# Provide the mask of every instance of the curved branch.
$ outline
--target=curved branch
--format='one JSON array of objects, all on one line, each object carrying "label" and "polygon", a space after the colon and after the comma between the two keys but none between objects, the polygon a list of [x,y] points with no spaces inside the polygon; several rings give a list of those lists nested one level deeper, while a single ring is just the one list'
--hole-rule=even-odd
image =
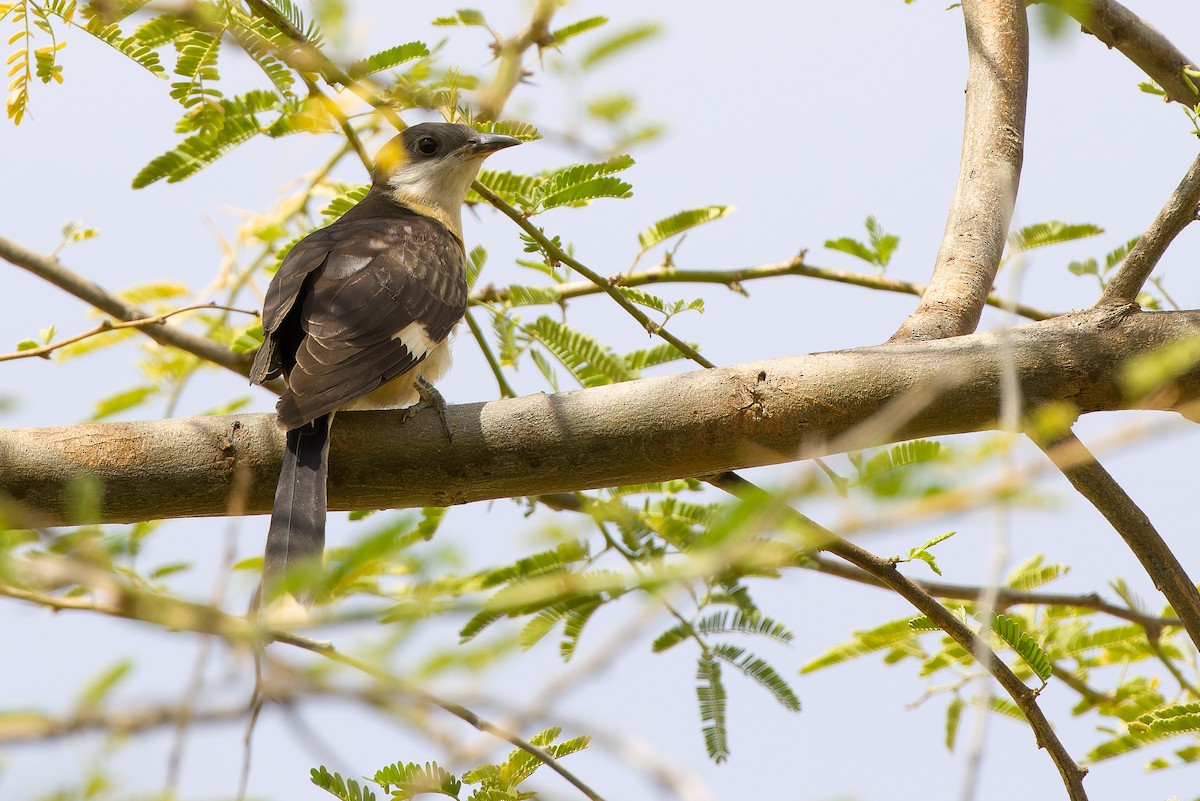
[{"label": "curved branch", "polygon": [[[881,558],[840,537],[795,510],[789,513],[814,534],[812,540],[820,542],[819,549],[837,556],[855,566],[908,601],[934,624],[979,661],[1009,695],[1024,715],[1034,733],[1038,746],[1047,750],[1060,773],[1070,799],[1080,801],[1087,798],[1081,782],[1088,771],[1076,763],[1057,736],[1037,703],[1037,692],[1022,682],[982,639],[953,613],[915,583],[899,572],[893,561]],[[747,497],[764,491],[732,472],[709,479],[709,483],[737,497]]]},{"label": "curved branch", "polygon": [[1192,107],[1200,100],[1194,87],[1184,77],[1184,70],[1196,65],[1156,29],[1120,3],[1113,0],[1089,0],[1081,3],[1068,0],[1047,0],[1052,4],[1079,21],[1084,31],[1093,35],[1110,48],[1116,48],[1162,87],[1168,99]]},{"label": "curved branch", "polygon": [[[0,236],[0,257],[12,264],[28,271],[122,322],[142,321],[155,316],[128,302],[63,266],[56,257],[41,255]],[[235,354],[227,348],[214,341],[174,326],[156,325],[140,329],[148,336],[160,344],[180,349],[245,376],[249,374],[251,358],[241,354]]]},{"label": "curved branch", "polygon": [[48,358],[50,354],[62,348],[107,332],[130,328],[140,329],[159,324],[172,317],[192,311],[210,309],[241,313],[257,317],[260,312],[212,303],[206,303],[186,306],[140,319],[117,323],[112,323],[106,320],[88,331],[60,340],[37,347],[4,354],[0,354],[0,362],[36,357]]},{"label": "curved branch", "polygon": [[1020,0],[967,0],[963,5],[969,55],[963,147],[958,182],[930,283],[919,305],[892,337],[892,341],[937,339],[968,334],[976,329],[1001,259],[1016,198],[1022,164],[1028,76],[1028,29],[1024,3]]},{"label": "curved branch", "polygon": [[1200,205],[1200,156],[1198,156],[1165,205],[1128,255],[1119,271],[1107,285],[1096,305],[1100,307],[1115,307],[1134,303],[1144,284],[1172,241],[1192,222],[1196,220]]},{"label": "curved branch", "polygon": [[[450,407],[454,441],[447,442],[437,413],[425,409],[403,423],[405,412],[345,412],[334,427],[330,475],[330,509],[359,509],[434,506],[706,475],[901,440],[992,429],[998,420],[1002,363],[1013,359],[1028,411],[1047,403],[1071,403],[1079,413],[1126,408],[1182,409],[1200,397],[1200,366],[1178,378],[1172,390],[1132,401],[1122,388],[1120,364],[1200,331],[1200,312],[1136,312],[1116,319],[1098,312],[1069,315],[1008,330],[932,342],[902,343],[765,361],[573,391]],[[245,514],[269,511],[284,443],[271,414],[243,415],[0,431],[0,492],[51,521],[71,520],[73,489],[82,474],[94,477],[103,493],[103,507],[93,511],[93,522],[124,522],[165,517],[225,515],[238,464],[245,466],[251,481]],[[895,405],[896,399],[925,398],[922,403]]]},{"label": "curved branch", "polygon": [[[1161,635],[1164,628],[1183,626],[1179,617],[1162,617],[1146,614],[1105,601],[1098,593],[1079,594],[1026,591],[1000,587],[996,593],[995,605],[998,610],[1020,605],[1060,606],[1092,610],[1131,622],[1144,628],[1152,638]],[[988,590],[983,587],[920,579],[909,579],[918,587],[934,597],[970,601],[978,601]],[[877,578],[862,570],[818,556],[811,556],[816,571],[870,586],[886,588]]]},{"label": "curved branch", "polygon": [[1145,514],[1072,432],[1055,442],[1038,444],[1072,484],[1112,525],[1125,541],[1156,586],[1168,600],[1193,642],[1200,648],[1200,592],[1170,548]]},{"label": "curved branch", "polygon": [[[811,265],[804,261],[806,254],[802,253],[789,261],[730,270],[681,269],[671,266],[660,266],[633,273],[618,274],[607,279],[607,285],[631,287],[665,283],[719,284],[741,294],[748,294],[742,285],[748,281],[790,275],[808,277],[872,289],[921,296],[927,290],[925,285],[884,276]],[[554,302],[605,292],[602,286],[589,280],[545,287],[555,294]],[[1045,320],[1059,315],[1022,304],[1015,304],[994,294],[988,294],[987,304],[997,308],[1011,308],[1014,313],[1031,320]],[[474,291],[469,298],[472,303],[505,302],[512,296],[508,288],[488,285]]]}]

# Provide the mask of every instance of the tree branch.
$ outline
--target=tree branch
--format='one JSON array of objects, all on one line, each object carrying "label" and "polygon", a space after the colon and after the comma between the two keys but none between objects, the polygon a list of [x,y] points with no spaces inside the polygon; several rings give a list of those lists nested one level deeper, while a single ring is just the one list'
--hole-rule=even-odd
[{"label": "tree branch", "polygon": [[[56,257],[38,254],[0,236],[0,257],[12,264],[28,271],[122,322],[142,321],[155,316],[127,302],[96,284],[66,268]],[[182,350],[244,376],[248,376],[252,358],[242,354],[235,354],[227,348],[214,341],[174,326],[156,325],[140,328],[146,335],[160,344]],[[272,389],[281,390],[282,384],[271,382]]]},{"label": "tree branch", "polygon": [[[450,407],[454,441],[447,442],[438,415],[426,409],[401,424],[404,412],[347,412],[339,415],[332,442],[330,505],[333,510],[434,506],[706,475],[902,440],[992,429],[998,420],[1002,360],[1014,359],[1027,411],[1048,403],[1072,403],[1079,413],[1127,408],[1180,409],[1200,398],[1200,366],[1179,377],[1172,390],[1130,401],[1120,381],[1122,363],[1196,334],[1200,327],[1199,312],[1136,312],[1116,319],[1099,312],[1073,314],[1008,330],[941,341],[902,343],[765,361],[573,391]],[[71,517],[73,488],[83,474],[97,480],[104,496],[93,523],[225,514],[238,464],[244,464],[250,477],[246,514],[270,510],[284,443],[271,414],[244,415],[0,431],[0,491],[49,522],[84,522]],[[892,410],[895,398],[924,396],[926,400],[899,415]]]},{"label": "tree branch", "polygon": [[562,4],[563,0],[538,0],[531,21],[526,28],[511,38],[497,41],[492,45],[499,64],[492,80],[480,94],[475,117],[483,122],[497,119],[512,92],[525,75],[522,65],[522,59],[526,49],[536,45],[539,50],[552,44],[554,40],[549,29],[549,24],[554,14]]},{"label": "tree branch", "polygon": [[[679,269],[672,266],[659,266],[631,274],[624,273],[609,277],[605,282],[611,286],[635,287],[663,283],[696,283],[719,284],[741,294],[747,294],[742,284],[748,281],[790,275],[808,277],[872,289],[921,296],[927,290],[924,284],[909,282],[883,276],[811,265],[805,262],[806,254],[802,253],[788,261],[731,270],[699,270]],[[601,286],[589,280],[545,287],[555,293],[555,302],[606,292]],[[993,294],[988,294],[987,304],[997,308],[1011,308],[1017,315],[1033,320],[1047,320],[1059,314],[1012,302]],[[474,291],[470,297],[471,303],[506,302],[510,297],[509,288],[488,285]]]},{"label": "tree branch", "polygon": [[[1079,594],[1025,591],[1000,586],[996,592],[995,606],[998,610],[1020,605],[1057,606],[1094,610],[1141,626],[1153,637],[1160,635],[1163,629],[1169,627],[1182,627],[1182,621],[1177,617],[1162,617],[1144,614],[1106,601],[1097,593]],[[983,587],[909,578],[917,587],[935,597],[977,602],[988,591]],[[870,574],[856,568],[817,555],[809,558],[816,564],[815,571],[871,586],[887,589],[880,581]]]},{"label": "tree branch", "polygon": [[1134,303],[1139,292],[1167,248],[1179,233],[1197,218],[1197,214],[1200,209],[1200,156],[1198,156],[1165,205],[1129,253],[1119,271],[1107,285],[1096,305],[1100,307],[1116,307]]},{"label": "tree branch", "polygon": [[[1077,764],[1059,739],[1036,701],[1038,693],[1023,683],[980,637],[943,605],[898,571],[894,562],[879,557],[842,538],[796,511],[789,509],[790,514],[815,534],[814,539],[820,541],[819,549],[835,555],[854,565],[905,599],[969,653],[992,675],[1020,709],[1034,733],[1038,747],[1047,750],[1060,773],[1070,799],[1080,801],[1088,798],[1081,782],[1088,771]],[[732,472],[709,478],[710,483],[738,497],[748,497],[764,491]]]},{"label": "tree branch", "polygon": [[652,320],[605,279],[584,265],[553,242],[538,228],[529,222],[527,218],[476,179],[471,186],[475,191],[514,222],[543,249],[547,256],[570,267],[585,277],[607,294],[623,309],[642,325],[649,334],[658,336],[673,345],[681,354],[704,367],[713,368],[714,364],[689,345]]},{"label": "tree branch", "polygon": [[1162,87],[1168,99],[1193,107],[1200,99],[1195,90],[1184,78],[1184,70],[1195,65],[1159,31],[1115,0],[1089,0],[1081,3],[1068,0],[1045,0],[1079,21],[1084,31],[1093,35],[1110,48],[1116,48]]},{"label": "tree branch", "polygon": [[1167,544],[1144,513],[1074,434],[1069,433],[1053,443],[1037,443],[1072,484],[1113,526],[1125,541],[1156,586],[1168,600],[1193,642],[1200,648],[1200,592]]},{"label": "tree branch", "polygon": [[892,341],[935,339],[965,335],[975,330],[1001,260],[1016,198],[1022,163],[1028,75],[1028,30],[1024,3],[1019,0],[968,0],[963,3],[969,58],[963,147],[958,182],[930,283],[917,308],[892,336]]},{"label": "tree branch", "polygon": [[4,354],[0,354],[0,362],[35,357],[48,358],[51,353],[60,349],[95,336],[112,331],[130,328],[144,329],[149,326],[160,324],[171,317],[188,312],[206,309],[214,309],[258,316],[259,312],[228,306],[222,306],[215,303],[206,303],[183,307],[141,319],[118,323],[112,323],[106,320],[89,331],[37,347]]}]

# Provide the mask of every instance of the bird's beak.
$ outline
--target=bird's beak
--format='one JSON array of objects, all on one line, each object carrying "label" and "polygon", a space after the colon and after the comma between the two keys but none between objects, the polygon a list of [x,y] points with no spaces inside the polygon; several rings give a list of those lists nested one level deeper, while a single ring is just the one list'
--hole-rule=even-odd
[{"label": "bird's beak", "polygon": [[493,133],[479,133],[469,139],[460,151],[462,156],[469,158],[483,157],[502,149],[521,144],[521,140],[511,136]]}]

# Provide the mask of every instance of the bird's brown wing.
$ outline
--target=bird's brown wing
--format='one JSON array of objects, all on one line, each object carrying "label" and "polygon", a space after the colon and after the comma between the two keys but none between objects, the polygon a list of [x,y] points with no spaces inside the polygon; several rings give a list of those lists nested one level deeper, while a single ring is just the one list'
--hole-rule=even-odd
[{"label": "bird's brown wing", "polygon": [[461,245],[439,222],[393,205],[371,214],[357,213],[307,237],[292,249],[269,288],[264,305],[264,346],[257,359],[252,377],[260,380],[282,372],[289,384],[277,405],[281,423],[291,430],[372,391],[415,367],[433,345],[444,340],[464,314],[467,294]]}]

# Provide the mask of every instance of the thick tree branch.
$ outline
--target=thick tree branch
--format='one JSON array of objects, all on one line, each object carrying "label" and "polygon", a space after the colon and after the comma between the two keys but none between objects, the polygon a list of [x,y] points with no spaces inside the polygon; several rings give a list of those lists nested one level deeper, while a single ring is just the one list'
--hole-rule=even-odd
[{"label": "thick tree branch", "polygon": [[1074,434],[1070,433],[1056,442],[1039,444],[1079,493],[1085,497],[1113,525],[1171,605],[1194,643],[1200,648],[1200,592],[1170,548],[1144,513]]},{"label": "thick tree branch", "polygon": [[[1200,332],[1200,312],[1139,312],[1118,317],[1090,311],[1007,330],[931,342],[902,343],[765,361],[574,391],[450,407],[454,441],[447,442],[437,415],[428,409],[401,423],[404,412],[348,412],[339,415],[333,434],[330,476],[330,508],[353,509],[435,506],[711,474],[899,440],[991,429],[998,420],[1002,363],[1013,359],[1027,409],[1053,402],[1072,404],[1080,413],[1125,408],[1179,409],[1200,397],[1200,367],[1181,376],[1170,391],[1131,401],[1120,384],[1122,363]],[[70,521],[73,492],[81,475],[92,475],[103,491],[103,505],[89,517],[97,523],[225,514],[238,465],[245,465],[251,480],[245,512],[262,513],[270,508],[284,443],[272,414],[244,415],[0,431],[0,491],[50,522]],[[922,394],[929,400],[904,412],[903,419],[889,412],[895,399]]]},{"label": "thick tree branch", "polygon": [[[155,315],[128,302],[63,266],[56,257],[41,255],[0,236],[0,257],[12,264],[28,271],[122,322],[145,321]],[[235,354],[217,342],[174,326],[153,325],[140,328],[147,336],[163,345],[174,347],[243,375],[248,375],[252,358],[242,354]]]},{"label": "thick tree branch", "polygon": [[963,147],[958,182],[930,283],[916,309],[893,336],[892,340],[936,339],[967,334],[975,330],[1001,260],[1016,198],[1022,164],[1028,76],[1028,29],[1024,3],[1019,0],[967,0],[963,5],[969,56]]},{"label": "thick tree branch", "polygon": [[1089,0],[1085,2],[1075,2],[1071,0],[1047,0],[1079,21],[1084,31],[1093,35],[1110,48],[1116,48],[1162,87],[1168,99],[1191,106],[1200,101],[1200,97],[1184,77],[1184,68],[1194,68],[1196,62],[1189,59],[1159,31],[1115,0]]},{"label": "thick tree branch", "polygon": [[1103,307],[1115,307],[1134,303],[1139,292],[1169,245],[1187,225],[1196,220],[1200,204],[1200,156],[1198,156],[1165,205],[1128,255],[1119,271],[1107,285],[1096,305]]},{"label": "thick tree branch", "polygon": [[[609,277],[606,283],[611,286],[635,287],[663,283],[686,283],[719,284],[742,294],[748,294],[743,286],[747,281],[790,275],[808,277],[872,289],[921,296],[927,290],[924,284],[904,281],[884,276],[817,266],[805,262],[805,253],[787,261],[730,270],[709,270],[681,269],[671,266],[660,266],[630,274],[624,273]],[[591,281],[581,281],[546,287],[554,292],[556,302],[604,292],[602,287]],[[997,308],[1011,308],[1015,314],[1031,320],[1046,320],[1058,314],[1006,300],[994,294],[988,294],[987,304]],[[490,285],[474,290],[470,297],[471,303],[506,302],[511,296],[509,288]]]}]

